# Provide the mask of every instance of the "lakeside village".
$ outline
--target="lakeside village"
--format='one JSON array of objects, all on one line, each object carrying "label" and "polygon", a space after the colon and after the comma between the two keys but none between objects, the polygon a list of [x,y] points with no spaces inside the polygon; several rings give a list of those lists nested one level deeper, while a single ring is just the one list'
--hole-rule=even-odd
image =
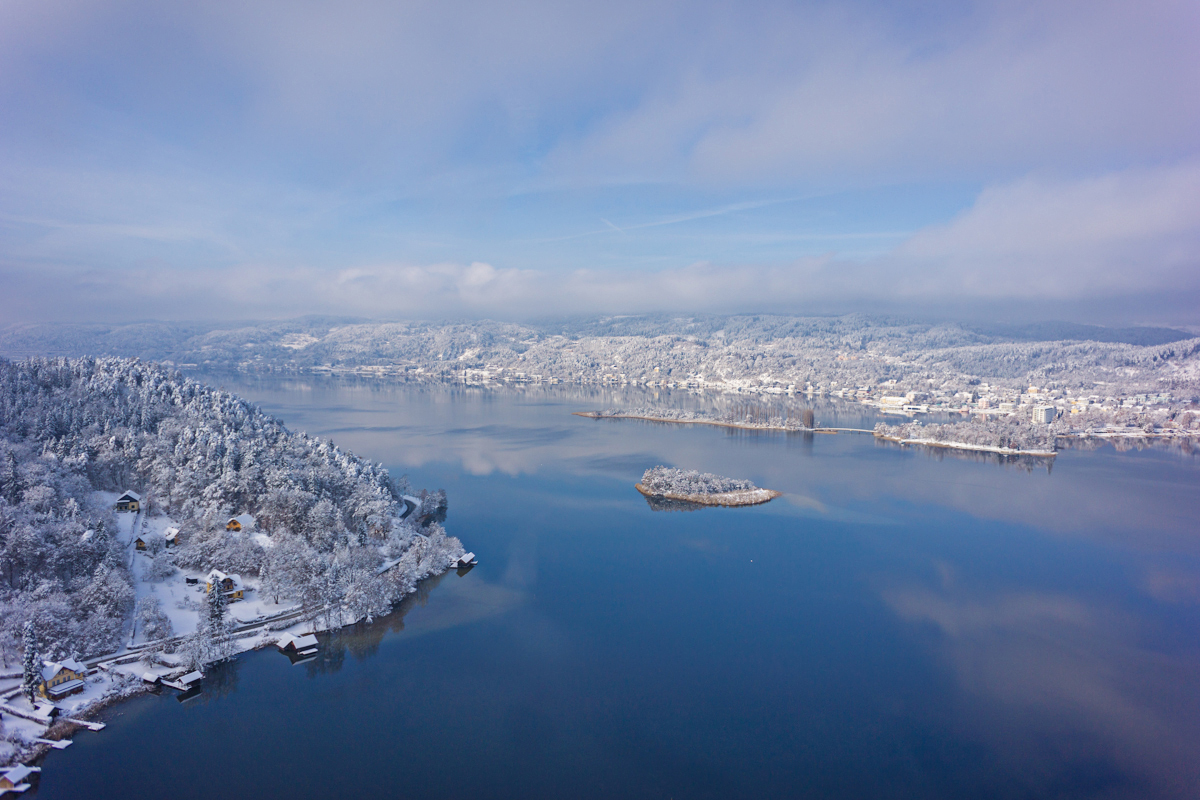
[{"label": "lakeside village", "polygon": [[[1063,394],[1044,393],[1031,386],[1026,393],[996,402],[989,396],[975,398],[971,406],[951,407],[917,404],[915,393],[900,395],[843,394],[844,400],[853,397],[885,414],[893,414],[911,419],[918,414],[957,412],[966,416],[962,421],[891,424],[880,421],[871,429],[820,426],[812,409],[801,409],[798,415],[760,403],[741,404],[722,411],[700,411],[663,407],[620,409],[573,413],[591,419],[629,419],[663,423],[712,425],[733,428],[795,432],[872,434],[877,439],[900,444],[992,453],[1007,456],[1032,456],[1046,458],[1055,456],[1060,438],[1113,440],[1119,448],[1154,439],[1177,440],[1186,450],[1200,433],[1200,413],[1169,409],[1170,396],[1134,397],[1135,401],[1160,403],[1159,407],[1136,405],[1092,405],[1092,398],[1071,398]],[[1113,417],[1123,408],[1127,409],[1126,415]]]},{"label": "lakeside village", "polygon": [[[274,646],[295,665],[314,659],[320,650],[318,614],[300,604],[282,606],[262,591],[261,581],[213,568],[205,572],[182,569],[162,570],[158,556],[182,544],[181,527],[167,515],[149,513],[148,503],[135,491],[99,493],[116,513],[116,535],[129,554],[138,610],[125,646],[116,652],[83,658],[40,659],[28,626],[23,670],[0,673],[0,764],[22,753],[29,762],[51,749],[65,749],[79,731],[102,731],[106,725],[83,717],[132,694],[171,688],[182,703],[202,693],[204,664],[254,649]],[[42,767],[19,763],[0,771],[0,796],[25,792]],[[223,527],[231,536],[247,538],[266,548],[274,546],[270,535],[258,529],[254,515],[241,514],[229,518]],[[325,609],[325,630],[356,621]],[[463,574],[476,564],[474,553],[465,553],[450,566]],[[206,631],[215,640],[196,652],[194,639]],[[405,496],[409,514],[420,511],[421,498]],[[385,562],[379,569],[380,575],[400,561]]]},{"label": "lakeside village", "polygon": [[[335,367],[328,365],[308,368],[311,373],[392,379],[428,380],[491,388],[528,385],[551,386],[574,383],[616,387],[680,390],[695,394],[804,397],[855,402],[890,415],[912,417],[929,414],[959,414],[973,418],[1019,417],[1044,425],[1065,418],[1077,423],[1075,431],[1063,430],[1059,434],[1110,438],[1141,433],[1200,436],[1200,409],[1193,412],[1199,425],[1188,433],[1189,425],[1171,425],[1177,416],[1196,404],[1189,398],[1178,398],[1169,392],[1113,393],[1030,386],[1026,388],[992,385],[983,381],[971,381],[962,389],[957,381],[919,391],[907,388],[910,383],[887,379],[876,385],[807,384],[803,387],[764,376],[749,381],[726,377],[711,379],[699,372],[678,380],[660,377],[658,368],[641,377],[601,371],[589,379],[568,380],[496,366],[451,370],[400,365]],[[1092,389],[1108,389],[1097,384]]]}]

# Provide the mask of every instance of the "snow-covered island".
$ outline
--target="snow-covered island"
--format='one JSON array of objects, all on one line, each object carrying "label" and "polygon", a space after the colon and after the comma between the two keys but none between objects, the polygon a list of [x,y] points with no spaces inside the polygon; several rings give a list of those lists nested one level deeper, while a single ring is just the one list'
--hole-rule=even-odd
[{"label": "snow-covered island", "polygon": [[30,759],[65,736],[95,709],[156,684],[196,690],[207,665],[251,648],[273,646],[305,656],[319,646],[312,634],[387,613],[422,580],[470,560],[458,539],[445,534],[445,493],[416,491],[378,465],[341,450],[329,441],[290,431],[281,422],[236,396],[195,382],[163,367],[132,359],[0,361],[0,766]]},{"label": "snow-covered island", "polygon": [[733,479],[709,473],[657,466],[645,471],[640,482],[636,484],[637,490],[648,497],[702,505],[723,506],[740,506],[762,504],[782,495],[778,491],[758,488],[750,481]]}]

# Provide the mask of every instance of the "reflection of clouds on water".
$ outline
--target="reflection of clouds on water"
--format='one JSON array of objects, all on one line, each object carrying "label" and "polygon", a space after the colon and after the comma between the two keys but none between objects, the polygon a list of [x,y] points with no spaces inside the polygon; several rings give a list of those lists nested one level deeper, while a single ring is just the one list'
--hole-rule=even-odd
[{"label": "reflection of clouds on water", "polygon": [[914,586],[884,591],[884,601],[902,619],[934,631],[932,651],[950,670],[959,688],[947,725],[988,746],[1005,768],[1023,775],[1030,796],[1054,796],[1056,787],[1077,785],[1081,779],[1095,782],[1095,796],[1195,797],[1200,785],[1200,716],[1196,700],[1200,687],[1194,657],[1164,653],[1139,640],[1149,624],[1114,608],[1055,593],[1028,591],[977,592],[959,585],[945,569],[941,588]]},{"label": "reflection of clouds on water", "polygon": [[1200,578],[1194,570],[1188,570],[1173,566],[1156,565],[1146,568],[1141,575],[1140,585],[1147,594],[1160,602],[1187,605],[1200,605]]}]

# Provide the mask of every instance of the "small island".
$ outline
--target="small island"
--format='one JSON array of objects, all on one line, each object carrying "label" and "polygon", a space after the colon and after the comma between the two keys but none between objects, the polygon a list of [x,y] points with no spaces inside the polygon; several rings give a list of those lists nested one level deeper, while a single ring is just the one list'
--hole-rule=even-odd
[{"label": "small island", "polygon": [[759,488],[749,481],[732,479],[709,473],[657,466],[647,470],[635,488],[648,498],[669,500],[704,505],[729,507],[762,504],[782,495],[777,491]]}]

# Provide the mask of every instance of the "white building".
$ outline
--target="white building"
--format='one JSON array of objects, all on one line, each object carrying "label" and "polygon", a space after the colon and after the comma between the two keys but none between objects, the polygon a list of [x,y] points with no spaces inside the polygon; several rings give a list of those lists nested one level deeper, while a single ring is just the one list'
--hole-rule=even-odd
[{"label": "white building", "polygon": [[1041,424],[1048,424],[1054,421],[1056,414],[1056,410],[1054,406],[1039,405],[1034,408],[1032,412],[1032,418],[1033,422]]}]

